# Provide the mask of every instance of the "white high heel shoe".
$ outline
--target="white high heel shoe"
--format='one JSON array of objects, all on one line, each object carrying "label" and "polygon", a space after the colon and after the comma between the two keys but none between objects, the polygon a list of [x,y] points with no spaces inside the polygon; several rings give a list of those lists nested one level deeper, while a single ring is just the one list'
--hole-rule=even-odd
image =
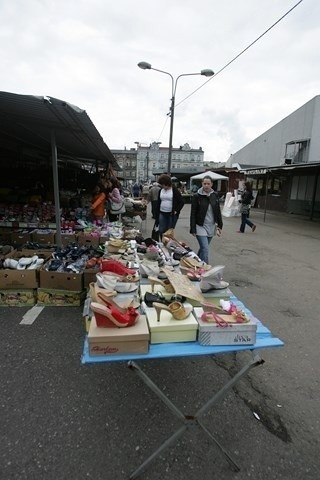
[{"label": "white high heel shoe", "polygon": [[212,268],[206,272],[201,275],[200,288],[201,292],[205,293],[211,290],[218,290],[227,288],[230,284],[227,282],[222,280],[222,273],[225,267],[220,265],[221,266],[216,266]]}]

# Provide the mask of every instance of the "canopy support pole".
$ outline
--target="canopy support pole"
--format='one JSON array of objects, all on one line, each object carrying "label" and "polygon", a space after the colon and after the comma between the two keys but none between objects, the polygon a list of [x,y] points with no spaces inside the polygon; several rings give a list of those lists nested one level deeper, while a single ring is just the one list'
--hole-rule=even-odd
[{"label": "canopy support pole", "polygon": [[54,197],[55,208],[56,228],[56,244],[60,247],[62,246],[61,231],[60,205],[59,193],[58,170],[57,148],[56,143],[55,132],[52,128],[51,133],[51,149],[52,163],[53,175]]}]

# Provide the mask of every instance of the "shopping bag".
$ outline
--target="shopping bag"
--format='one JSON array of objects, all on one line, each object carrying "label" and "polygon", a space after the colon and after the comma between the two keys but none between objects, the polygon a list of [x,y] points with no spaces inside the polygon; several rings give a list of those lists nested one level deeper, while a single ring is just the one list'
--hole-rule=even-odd
[{"label": "shopping bag", "polygon": [[110,213],[114,215],[122,214],[126,212],[125,201],[124,203],[124,198],[121,198],[121,200],[119,203],[113,202],[115,201],[110,201]]}]

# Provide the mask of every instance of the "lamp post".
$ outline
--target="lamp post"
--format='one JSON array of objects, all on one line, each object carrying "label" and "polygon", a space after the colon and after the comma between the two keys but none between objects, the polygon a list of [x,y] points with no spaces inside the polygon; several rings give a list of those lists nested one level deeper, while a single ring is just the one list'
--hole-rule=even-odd
[{"label": "lamp post", "polygon": [[172,150],[173,132],[174,117],[175,107],[175,98],[177,86],[178,79],[183,76],[204,75],[202,76],[210,77],[214,75],[214,72],[210,69],[204,69],[197,73],[191,73],[181,74],[174,80],[173,76],[168,72],[157,69],[152,67],[150,63],[142,61],[138,63],[138,67],[144,70],[154,70],[158,72],[163,73],[170,76],[171,80],[172,88],[171,87],[172,93],[171,97],[170,116],[170,128],[169,139],[168,162],[168,166],[167,170],[169,175],[171,172]]}]

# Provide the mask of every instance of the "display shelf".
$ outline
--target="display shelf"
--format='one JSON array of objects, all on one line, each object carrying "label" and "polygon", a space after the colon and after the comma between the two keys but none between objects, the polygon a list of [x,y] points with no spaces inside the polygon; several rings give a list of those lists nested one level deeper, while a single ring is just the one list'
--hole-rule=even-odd
[{"label": "display shelf", "polygon": [[15,228],[44,228],[55,229],[57,224],[53,223],[41,223],[39,222],[35,223],[31,223],[15,221],[8,221],[4,222],[0,222],[0,227]]}]

